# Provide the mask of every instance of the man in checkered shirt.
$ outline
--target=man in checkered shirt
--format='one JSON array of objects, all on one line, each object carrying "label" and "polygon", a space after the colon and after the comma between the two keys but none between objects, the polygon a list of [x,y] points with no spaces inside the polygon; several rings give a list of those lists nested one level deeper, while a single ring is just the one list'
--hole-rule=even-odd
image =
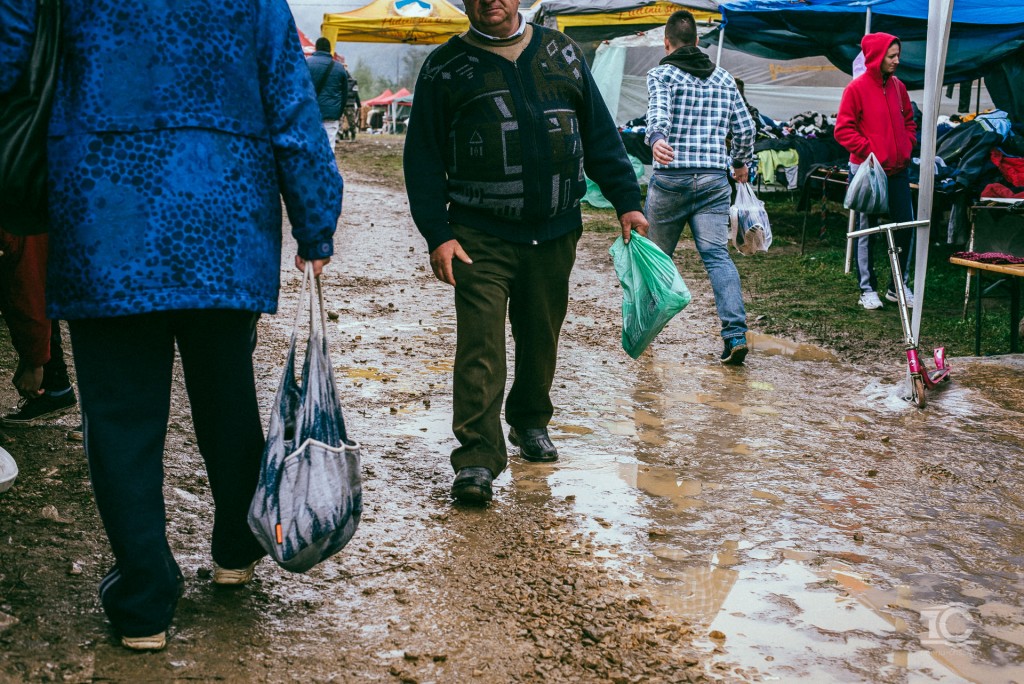
[{"label": "man in checkered shirt", "polygon": [[[730,190],[727,172],[731,164],[736,182],[748,182],[747,162],[752,159],[755,125],[730,73],[715,65],[697,47],[696,25],[692,13],[680,9],[669,18],[665,31],[666,57],[646,75],[650,98],[648,110],[646,142],[652,147],[655,172],[649,184],[645,212],[650,225],[647,236],[671,256],[685,226],[689,224],[713,289],[724,342],[722,364],[741,365],[747,353],[746,320],[739,275],[728,251]],[[731,133],[731,156],[726,142]]]}]

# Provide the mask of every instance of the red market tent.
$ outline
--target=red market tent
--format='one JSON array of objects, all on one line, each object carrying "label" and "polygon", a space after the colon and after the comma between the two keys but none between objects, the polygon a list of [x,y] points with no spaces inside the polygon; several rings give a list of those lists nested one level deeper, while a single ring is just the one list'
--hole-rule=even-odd
[{"label": "red market tent", "polygon": [[390,102],[394,95],[390,89],[387,89],[376,97],[369,100],[363,101],[363,105],[382,106],[386,105]]},{"label": "red market tent", "polygon": [[315,43],[308,38],[302,31],[297,29],[298,35],[303,53],[308,56],[315,52]]},{"label": "red market tent", "polygon": [[399,112],[398,107],[411,107],[413,98],[412,93],[404,87],[393,93],[388,89],[373,99],[363,102],[364,106],[376,107],[384,109],[388,116],[385,128],[392,132],[397,132],[400,122],[403,126],[408,117],[408,110],[403,113]]}]

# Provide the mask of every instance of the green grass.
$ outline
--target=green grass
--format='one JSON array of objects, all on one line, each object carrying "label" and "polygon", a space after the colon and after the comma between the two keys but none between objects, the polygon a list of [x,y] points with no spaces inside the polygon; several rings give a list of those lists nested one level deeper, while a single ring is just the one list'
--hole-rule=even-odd
[{"label": "green grass", "polygon": [[[803,256],[799,250],[804,216],[789,196],[764,196],[772,227],[774,240],[769,252],[747,257],[731,252],[741,276],[749,321],[753,330],[815,343],[843,353],[845,358],[871,358],[882,354],[898,356],[903,348],[901,327],[896,306],[887,302],[883,310],[867,311],[858,305],[859,292],[854,274],[844,274],[847,216],[840,205],[830,204],[825,218],[825,235],[819,239],[822,217],[818,206],[807,218],[807,237]],[[948,263],[949,255],[963,248],[933,242],[929,252],[920,348],[929,354],[932,347],[945,346],[950,356],[974,355],[974,287],[966,317],[962,320],[966,270]],[[1009,298],[1004,290],[983,299],[982,354],[1009,352]],[[676,260],[685,279],[707,278],[697,253],[693,249],[677,252]],[[587,210],[586,229],[601,232],[617,232],[618,226],[612,210]],[[880,283],[888,284],[890,276],[884,240],[876,240],[875,264]]]},{"label": "green grass", "polygon": [[335,147],[337,162],[343,177],[354,176],[370,182],[392,188],[404,190],[403,161],[404,135],[373,135],[360,133],[355,141],[343,140],[338,142]]}]

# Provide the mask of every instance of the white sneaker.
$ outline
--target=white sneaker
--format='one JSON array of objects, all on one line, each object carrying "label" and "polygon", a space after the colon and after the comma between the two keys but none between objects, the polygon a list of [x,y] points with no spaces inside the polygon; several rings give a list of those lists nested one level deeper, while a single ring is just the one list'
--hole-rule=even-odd
[{"label": "white sneaker", "polygon": [[[908,286],[904,286],[905,295],[908,308],[914,308],[914,293]],[[887,290],[885,297],[889,302],[898,302],[898,298],[894,290]]]},{"label": "white sneaker", "polygon": [[214,563],[212,578],[214,584],[225,586],[239,586],[247,584],[251,582],[254,576],[254,570],[258,560],[244,568],[238,569],[233,569],[223,568]]},{"label": "white sneaker", "polygon": [[141,637],[122,637],[121,643],[126,648],[133,650],[143,650],[150,651],[163,650],[166,646],[166,631],[151,636]]},{"label": "white sneaker", "polygon": [[865,291],[860,295],[859,303],[865,310],[874,310],[883,308],[883,304],[875,291]]}]

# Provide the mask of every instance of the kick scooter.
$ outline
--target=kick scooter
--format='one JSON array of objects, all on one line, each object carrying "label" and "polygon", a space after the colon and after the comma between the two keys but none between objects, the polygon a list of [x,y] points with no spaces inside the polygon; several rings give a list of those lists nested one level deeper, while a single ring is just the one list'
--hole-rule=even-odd
[{"label": "kick scooter", "polygon": [[901,323],[903,330],[912,396],[910,398],[917,407],[924,408],[927,402],[926,391],[949,379],[950,369],[946,359],[944,347],[935,348],[933,354],[936,369],[932,372],[926,369],[920,359],[917,343],[913,334],[899,260],[899,251],[894,242],[893,232],[897,230],[922,227],[928,225],[928,219],[886,224],[848,232],[847,237],[851,239],[878,233],[885,233],[887,241],[889,258],[894,283],[900,286],[895,287]]}]

